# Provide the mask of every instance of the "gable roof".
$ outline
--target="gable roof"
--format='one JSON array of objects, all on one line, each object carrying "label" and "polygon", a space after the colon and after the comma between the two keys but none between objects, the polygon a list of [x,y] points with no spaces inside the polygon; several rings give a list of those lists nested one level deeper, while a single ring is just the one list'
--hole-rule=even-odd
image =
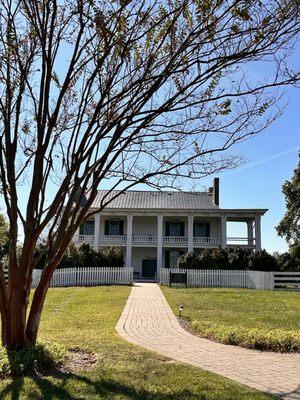
[{"label": "gable roof", "polygon": [[[179,210],[187,209],[191,210],[192,209],[196,210],[203,209],[218,209],[219,207],[214,204],[212,195],[207,192],[188,192],[166,191],[140,191],[128,190],[111,201],[106,207],[106,209],[134,209],[138,210],[149,209],[154,210],[161,209],[181,209]],[[92,208],[100,208],[103,198],[105,203],[121,191],[115,191],[99,190],[97,195],[92,205]]]}]

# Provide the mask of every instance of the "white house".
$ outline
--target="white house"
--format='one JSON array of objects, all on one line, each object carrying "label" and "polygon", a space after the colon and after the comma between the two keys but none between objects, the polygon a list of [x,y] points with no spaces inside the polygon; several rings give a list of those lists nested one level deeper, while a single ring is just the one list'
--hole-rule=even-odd
[{"label": "white house", "polygon": [[[213,187],[206,192],[145,191],[127,191],[116,198],[100,213],[95,214],[94,218],[86,221],[81,227],[74,239],[75,244],[85,242],[92,245],[97,249],[110,246],[120,246],[124,248],[126,267],[134,267],[134,274],[136,278],[159,278],[160,268],[175,266],[178,258],[182,253],[208,248],[227,247],[236,246],[249,248],[257,251],[261,249],[261,216],[265,214],[266,209],[223,209],[219,207],[219,179],[215,177]],[[227,236],[227,222],[234,221],[247,224],[247,236],[235,238]],[[91,208],[99,208],[104,200],[106,200],[117,193],[100,190]]]}]

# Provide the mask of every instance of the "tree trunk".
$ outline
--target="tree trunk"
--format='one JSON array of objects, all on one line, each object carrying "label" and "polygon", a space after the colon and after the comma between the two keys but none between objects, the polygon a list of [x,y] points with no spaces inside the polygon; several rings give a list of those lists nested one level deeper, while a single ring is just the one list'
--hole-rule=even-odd
[{"label": "tree trunk", "polygon": [[41,277],[40,281],[35,291],[32,302],[26,328],[26,336],[28,341],[31,345],[35,345],[37,340],[37,336],[39,328],[40,323],[41,315],[43,309],[46,296],[50,283],[52,275],[52,271],[48,270],[44,270]]},{"label": "tree trunk", "polygon": [[1,316],[2,338],[2,345],[6,347],[10,350],[18,350],[24,347],[28,342],[26,335],[26,314],[27,304],[20,298],[19,294],[15,294],[9,307],[5,309],[1,310]]}]

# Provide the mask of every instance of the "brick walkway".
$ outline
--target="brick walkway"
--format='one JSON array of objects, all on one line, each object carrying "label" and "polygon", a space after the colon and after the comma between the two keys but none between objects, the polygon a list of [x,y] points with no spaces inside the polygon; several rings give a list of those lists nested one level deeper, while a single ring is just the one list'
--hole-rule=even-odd
[{"label": "brick walkway", "polygon": [[191,335],[180,326],[158,285],[153,283],[138,283],[133,287],[123,312],[117,324],[116,329],[120,336],[130,342],[184,363],[190,364],[226,377],[253,388],[276,395],[284,399],[300,399],[300,354],[285,354],[255,351],[217,343]]}]

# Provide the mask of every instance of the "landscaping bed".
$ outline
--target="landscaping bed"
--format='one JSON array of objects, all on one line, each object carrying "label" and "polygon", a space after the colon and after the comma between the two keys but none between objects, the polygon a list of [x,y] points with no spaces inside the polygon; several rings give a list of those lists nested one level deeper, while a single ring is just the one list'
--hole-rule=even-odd
[{"label": "landscaping bed", "polygon": [[130,287],[101,287],[83,288],[62,288],[50,289],[42,319],[40,340],[54,342],[66,348],[69,354],[65,369],[61,367],[46,375],[36,374],[0,380],[0,399],[59,399],[94,400],[98,399],[123,400],[133,399],[178,400],[266,400],[272,397],[255,390],[252,390],[220,376],[186,365],[175,362],[130,344],[121,339],[115,331],[115,326],[122,311],[130,291]]},{"label": "landscaping bed", "polygon": [[300,292],[276,292],[241,289],[187,288],[189,289],[163,287],[162,289],[175,314],[178,314],[178,308],[179,304],[183,305],[183,314],[180,322],[187,329],[203,337],[218,341],[225,344],[236,345],[253,349],[286,352],[300,352]]}]

